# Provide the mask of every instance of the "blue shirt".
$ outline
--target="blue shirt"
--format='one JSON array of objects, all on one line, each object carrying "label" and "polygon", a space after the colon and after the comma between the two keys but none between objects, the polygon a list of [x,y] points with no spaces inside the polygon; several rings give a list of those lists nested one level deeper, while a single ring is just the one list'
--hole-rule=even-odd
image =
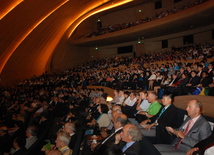
[{"label": "blue shirt", "polygon": [[130,141],[132,142],[126,143],[126,144],[122,149],[123,153],[124,152],[134,143],[136,142],[134,141]]}]

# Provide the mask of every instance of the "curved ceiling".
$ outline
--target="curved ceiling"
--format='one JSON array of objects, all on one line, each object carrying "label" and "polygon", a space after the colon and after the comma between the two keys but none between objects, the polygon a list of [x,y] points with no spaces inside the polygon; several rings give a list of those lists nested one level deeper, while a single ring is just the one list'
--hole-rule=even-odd
[{"label": "curved ceiling", "polygon": [[118,31],[112,33],[108,33],[104,35],[101,35],[89,38],[82,37],[76,38],[74,37],[69,39],[69,40],[72,45],[81,46],[104,46],[113,44],[117,44],[127,42],[136,41],[140,38],[142,38],[147,39],[156,37],[163,36],[175,33],[179,33],[185,31],[203,27],[206,26],[214,24],[213,16],[214,14],[214,1],[211,1],[211,0],[184,10],[171,15],[167,16],[167,18],[162,18],[152,21],[143,24],[128,28]]},{"label": "curved ceiling", "polygon": [[[72,64],[74,61],[78,62],[79,60],[75,57],[79,57],[83,60],[87,60],[88,53],[84,51],[84,45],[88,46],[90,44],[99,42],[103,42],[102,36],[95,37],[95,40],[85,41],[79,40],[69,40],[70,37],[81,22],[93,15],[109,9],[109,10],[114,11],[130,7],[154,0],[53,0],[5,0],[0,2],[0,40],[1,38],[0,47],[0,73],[1,84],[8,84],[17,80],[28,78],[34,75],[39,75],[51,68],[61,68],[65,67],[64,63]],[[111,44],[113,39],[115,41],[113,42],[130,41],[122,39],[127,38],[134,39],[141,29],[131,30],[129,37],[123,37],[128,35],[122,31],[116,34],[112,33],[104,42]],[[212,5],[211,11],[207,12],[200,17],[200,19],[206,19],[213,22],[210,18],[213,14],[213,1],[209,1]],[[149,29],[142,31],[142,36],[144,32],[152,32],[155,28],[148,31]],[[77,43],[81,47],[71,46],[72,41],[77,45]],[[208,19],[205,15],[210,14]],[[163,28],[162,32],[166,32]],[[162,23],[165,23],[164,18]],[[197,22],[199,24],[204,22]],[[76,53],[72,52],[76,50]],[[184,18],[179,21],[181,22]],[[81,48],[83,48],[81,53]],[[192,22],[194,22],[193,18]]]},{"label": "curved ceiling", "polygon": [[10,81],[13,79],[22,79],[30,76],[43,74],[42,73],[48,69],[46,66],[56,48],[63,38],[64,46],[68,44],[66,41],[80,23],[87,18],[99,12],[119,6],[131,1],[133,0],[53,0],[12,0],[8,1],[0,1],[0,37],[1,40],[0,45],[1,48],[0,53],[0,72],[2,81]]}]

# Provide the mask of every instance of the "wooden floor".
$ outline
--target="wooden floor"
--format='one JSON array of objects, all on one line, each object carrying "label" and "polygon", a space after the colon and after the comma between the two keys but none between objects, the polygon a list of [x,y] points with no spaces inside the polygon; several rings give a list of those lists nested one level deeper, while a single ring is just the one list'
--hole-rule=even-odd
[{"label": "wooden floor", "polygon": [[179,96],[175,97],[174,105],[178,108],[183,109],[185,110],[187,106],[187,103],[192,99],[196,99],[202,102],[203,106],[203,114],[206,116],[214,118],[214,97],[212,96],[195,95],[186,95],[184,96]]}]

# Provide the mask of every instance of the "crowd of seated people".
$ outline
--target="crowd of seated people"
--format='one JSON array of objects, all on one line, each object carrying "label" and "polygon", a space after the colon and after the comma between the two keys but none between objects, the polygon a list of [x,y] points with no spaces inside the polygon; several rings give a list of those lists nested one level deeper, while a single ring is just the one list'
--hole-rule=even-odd
[{"label": "crowd of seated people", "polygon": [[[142,56],[143,60],[139,57],[137,61],[133,60],[136,63],[140,58],[141,62],[149,60],[154,59],[153,61],[161,61],[163,57],[168,57],[168,60],[173,60],[172,63],[168,62],[161,64],[154,64],[150,63],[146,68],[146,66],[137,68],[138,67],[128,67],[125,69],[116,68],[107,72],[106,70],[100,70],[94,74],[99,76],[95,76],[92,84],[90,80],[93,76],[89,75],[88,80],[89,84],[107,86],[112,88],[116,87],[122,89],[146,89],[151,90],[155,89],[156,93],[158,92],[158,89],[168,89],[174,91],[180,96],[179,92],[181,92],[180,87],[188,87],[189,91],[183,93],[185,94],[192,93],[194,89],[198,86],[207,88],[208,87],[212,87],[213,80],[212,77],[213,73],[212,69],[213,63],[207,63],[205,59],[200,59],[203,55],[203,58],[208,58],[206,57],[212,58],[213,50],[211,46],[197,46],[193,47],[192,46],[184,48],[179,48],[179,50],[175,50],[175,49],[171,52],[155,53],[153,56],[152,54],[147,56],[145,55]],[[192,63],[185,61],[181,61],[180,58],[187,58],[190,54],[189,59],[194,59]],[[197,74],[196,78],[199,80],[192,80],[190,72],[192,71]],[[193,82],[197,82],[190,86],[189,82]],[[198,59],[203,61],[195,62]],[[205,78],[206,74],[210,75]],[[203,78],[202,75],[202,70],[203,72]],[[96,81],[95,77],[98,78]],[[183,51],[187,51],[183,53]],[[151,57],[151,59],[147,58]],[[111,78],[111,80],[108,79]]]},{"label": "crowd of seated people", "polygon": [[[115,96],[113,102],[107,102],[103,95],[103,90],[92,91],[91,89],[79,89],[71,88],[69,89],[63,86],[55,88],[52,88],[50,92],[54,95],[47,100],[47,108],[40,114],[35,113],[42,107],[36,104],[40,99],[38,98],[37,101],[31,99],[31,103],[29,107],[23,103],[21,104],[17,103],[16,106],[21,107],[25,107],[24,110],[32,112],[32,118],[28,123],[26,127],[26,139],[18,133],[18,136],[14,137],[13,150],[11,140],[12,132],[9,132],[11,127],[16,126],[9,122],[8,119],[3,116],[0,131],[1,140],[4,139],[4,143],[0,142],[1,145],[7,143],[5,152],[11,151],[11,155],[20,152],[23,154],[39,137],[38,133],[40,125],[44,128],[44,125],[40,124],[46,121],[47,110],[53,111],[56,118],[60,118],[52,125],[54,129],[49,137],[50,141],[50,146],[46,145],[42,148],[43,153],[50,154],[52,150],[57,148],[63,155],[72,154],[77,138],[77,134],[79,126],[80,111],[86,118],[84,127],[85,129],[85,145],[82,154],[107,154],[110,152],[115,155],[122,154],[128,154],[132,153],[139,154],[165,154],[160,148],[167,148],[168,153],[176,152],[184,154],[189,150],[189,154],[195,151],[204,151],[199,149],[206,147],[198,145],[201,140],[207,138],[209,139],[208,144],[212,142],[208,136],[211,134],[211,128],[208,122],[201,115],[203,106],[201,102],[197,100],[192,100],[188,103],[187,110],[189,116],[177,131],[176,126],[176,108],[173,104],[174,97],[171,92],[165,92],[161,104],[157,101],[157,94],[154,92],[147,92],[146,90],[136,91],[129,93],[123,90],[117,90],[114,94]],[[183,129],[187,128],[187,122],[192,119],[195,124],[191,126],[195,130],[189,130],[189,134],[184,133]],[[102,138],[97,141],[93,140],[88,144],[88,136],[96,135]],[[45,90],[41,87],[34,88],[39,95],[37,97],[43,96],[38,90]],[[149,141],[149,137],[155,137],[156,146]],[[24,113],[16,116],[16,119],[23,120]],[[130,118],[136,119],[139,123],[130,123]],[[178,138],[174,140],[175,136],[168,134],[168,132],[175,134]],[[128,105],[132,108],[129,110],[125,109]],[[13,93],[8,90],[8,92],[12,97]],[[37,107],[33,112],[32,106]],[[65,95],[60,92],[66,92],[68,96]],[[46,90],[46,96],[49,91]],[[191,133],[195,133],[197,130],[197,135]],[[7,101],[11,101],[9,97]],[[129,115],[133,111],[133,115]],[[179,137],[182,138],[181,143]],[[15,130],[11,128],[13,132]],[[173,144],[174,146],[168,145]],[[176,146],[176,151],[174,148]]]},{"label": "crowd of seated people", "polygon": [[156,13],[156,14],[150,17],[148,17],[141,19],[137,20],[134,22],[118,24],[114,25],[115,26],[109,25],[108,27],[99,29],[94,32],[93,32],[85,36],[88,37],[93,37],[105,34],[110,33],[124,29],[134,26],[149,22],[154,20],[162,18],[167,16],[181,11],[189,8],[200,4],[208,0],[198,0],[194,2],[193,2],[179,8],[174,7],[173,9],[160,12],[161,13]]},{"label": "crowd of seated people", "polygon": [[[137,58],[129,57],[102,59],[106,61],[97,60],[68,70],[60,74],[53,74],[45,73],[40,76],[35,76],[22,82],[15,86],[11,87],[1,87],[0,91],[1,95],[0,102],[0,146],[1,154],[5,153],[18,154],[17,151],[21,149],[22,153],[29,150],[33,144],[40,140],[44,133],[46,127],[51,126],[51,130],[47,137],[52,145],[49,147],[45,146],[43,150],[48,154],[47,150],[58,147],[62,154],[65,147],[70,153],[74,149],[75,142],[77,137],[76,133],[80,127],[80,111],[87,118],[85,124],[86,134],[98,134],[102,133],[102,137],[108,137],[108,133],[104,129],[106,128],[112,131],[125,125],[128,118],[136,118],[139,124],[137,128],[131,124],[126,127],[139,131],[146,124],[155,122],[157,116],[161,117],[165,116],[160,112],[161,106],[156,100],[157,96],[155,92],[147,94],[146,90],[138,92],[135,91],[131,92],[123,91],[123,88],[140,89],[151,89],[159,87],[167,92],[181,92],[175,89],[180,85],[188,88],[187,94],[192,92],[196,87],[207,87],[214,88],[213,79],[213,64],[202,61],[182,64],[174,52],[179,56],[181,51],[189,49],[189,54],[194,52],[193,48],[198,50],[197,54],[193,57],[195,61],[201,55],[203,55],[202,51],[206,51],[208,56],[213,54],[213,49],[209,45],[204,46],[196,46],[184,48],[180,51],[175,49],[171,52],[147,54]],[[106,102],[107,95],[103,89],[87,89],[87,85],[97,83],[98,80],[95,78],[106,74],[113,78],[113,81],[107,81],[106,85],[112,87],[116,84],[120,90],[115,90],[114,94],[115,96],[113,102]],[[166,63],[159,66],[158,64],[149,64],[149,67],[142,66],[138,68],[134,67],[127,67],[124,69],[116,68],[118,69],[108,70],[109,68],[121,66],[130,66],[134,64],[142,65],[143,60],[147,61],[150,59],[155,59],[152,61],[160,61],[160,55],[163,57],[167,55],[169,59],[176,63]],[[119,141],[123,140],[128,143],[130,142],[123,139],[123,135],[112,140],[117,140],[116,145],[112,145],[114,151],[121,151]],[[158,77],[158,81],[149,82],[150,75],[151,70]],[[168,99],[170,96],[163,96],[163,105],[168,107]],[[52,115],[57,119],[53,124],[49,124]],[[60,137],[64,137],[65,141],[59,144]],[[146,141],[137,137],[136,141]],[[196,85],[192,83],[196,76]],[[95,147],[93,145],[91,151],[96,150]],[[127,81],[120,81],[123,77]],[[132,77],[138,80],[131,81]],[[81,90],[76,86],[82,86]],[[119,112],[120,117],[116,117]],[[105,145],[102,146],[108,150]],[[86,80],[86,85],[83,81]],[[162,74],[164,78],[161,79]],[[172,78],[167,80],[170,76]],[[188,80],[182,80],[188,78]]]},{"label": "crowd of seated people", "polygon": [[[131,153],[138,154],[175,154],[184,155],[188,152],[190,155],[195,151],[206,151],[199,148],[208,148],[212,146],[213,141],[211,133],[211,127],[207,120],[201,115],[203,107],[203,105],[200,101],[193,99],[188,102],[187,107],[187,112],[188,116],[182,124],[178,124],[177,109],[173,104],[174,96],[171,92],[165,92],[161,104],[157,101],[157,95],[155,92],[143,90],[138,92],[131,92],[126,98],[123,90],[119,90],[117,94],[118,102],[107,102],[101,99],[92,103],[94,106],[90,105],[87,109],[92,109],[87,115],[87,129],[85,137],[85,144],[82,154],[101,154],[108,151],[109,149],[113,149],[114,154],[127,154]],[[99,107],[103,106],[105,104],[109,107],[108,112],[108,116],[112,121],[101,128],[98,122],[96,122],[102,114]],[[206,138],[208,139],[206,145],[199,146],[199,142]],[[120,98],[123,99],[122,104],[120,102]],[[131,118],[138,120],[133,122]],[[149,140],[152,136],[155,140]],[[128,110],[123,108],[129,106]],[[94,120],[94,124],[90,122]],[[191,127],[187,125],[191,123]],[[98,116],[94,114],[99,113]],[[187,131],[186,132],[188,128],[192,128]],[[95,109],[91,107],[97,107]]]},{"label": "crowd of seated people", "polygon": [[[153,87],[160,87],[160,85],[167,85],[173,77],[173,74],[183,73],[184,69],[184,73],[189,72],[193,70],[199,72],[202,64],[202,69],[206,71],[208,66],[206,58],[212,58],[214,50],[212,45],[207,44],[205,45],[194,45],[181,48],[173,48],[172,51],[151,53],[147,53],[140,56],[136,58],[130,57],[120,57],[102,59],[93,61],[73,69],[68,70],[62,75],[61,79],[55,78],[54,80],[51,75],[51,80],[57,82],[63,80],[64,85],[73,85],[71,86],[82,85],[83,89],[88,85],[99,85],[114,88],[116,87],[122,89],[135,89],[139,88],[148,89],[153,89]],[[156,62],[165,61],[163,60],[172,62],[164,62],[160,65],[154,63]],[[157,79],[156,77],[156,73],[159,74]],[[147,66],[144,64],[150,62]],[[204,60],[202,61],[199,64],[199,60]],[[191,64],[188,60],[192,60]],[[153,77],[150,77],[152,73],[153,73]],[[139,65],[139,68],[134,66]],[[119,67],[124,67],[125,65],[125,69]],[[179,75],[179,79],[182,77]],[[164,82],[162,80],[164,76]],[[51,85],[51,82],[47,83]],[[183,81],[181,84],[185,83]],[[72,80],[72,83],[69,82]]]}]

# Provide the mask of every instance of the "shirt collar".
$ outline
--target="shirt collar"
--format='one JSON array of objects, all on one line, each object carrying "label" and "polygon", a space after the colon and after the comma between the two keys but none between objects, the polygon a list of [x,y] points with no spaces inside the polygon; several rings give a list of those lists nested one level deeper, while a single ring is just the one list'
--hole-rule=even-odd
[{"label": "shirt collar", "polygon": [[131,141],[131,142],[126,143],[127,149],[134,143],[135,143],[135,141]]},{"label": "shirt collar", "polygon": [[201,115],[198,116],[192,119],[193,123],[195,123]]}]

